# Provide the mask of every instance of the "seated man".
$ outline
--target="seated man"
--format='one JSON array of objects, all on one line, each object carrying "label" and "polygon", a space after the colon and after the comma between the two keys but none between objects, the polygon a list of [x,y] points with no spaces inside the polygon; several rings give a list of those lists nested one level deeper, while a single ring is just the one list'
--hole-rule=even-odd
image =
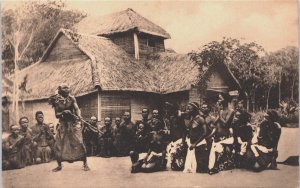
[{"label": "seated man", "polygon": [[137,129],[135,137],[135,151],[139,153],[147,152],[149,147],[150,140],[149,139],[149,134],[146,129],[145,125],[143,123],[139,123]]},{"label": "seated man", "polygon": [[148,153],[147,154],[145,158],[141,160],[138,160],[138,156],[137,158],[133,158],[131,154],[131,156],[132,164],[133,162],[131,173],[144,172],[154,172],[159,171],[164,169],[166,164],[165,153],[165,147],[162,141],[163,136],[162,132],[156,132],[153,134],[153,138],[150,144]]},{"label": "seated man", "polygon": [[216,127],[213,131],[213,140],[209,156],[208,170],[209,169],[208,173],[211,175],[219,172],[219,171],[231,169],[234,167],[233,155],[232,151],[233,147],[234,139],[229,128],[225,126],[223,122],[219,120],[215,121]]},{"label": "seated man", "polygon": [[149,148],[150,140],[151,142],[150,135],[152,135],[148,132],[147,131],[145,125],[141,122],[140,121],[137,125],[137,129],[135,137],[135,142],[133,148],[129,153],[133,163],[137,160],[140,153],[143,153],[148,152]]},{"label": "seated man", "polygon": [[50,131],[49,127],[48,125],[44,123],[44,117],[43,112],[39,111],[37,111],[36,114],[36,119],[37,123],[36,124],[32,129],[33,136],[33,141],[36,142],[37,146],[36,155],[36,161],[37,163],[41,163],[50,162],[51,156],[51,152],[52,154],[51,148],[49,144],[49,140],[54,139],[54,137]]},{"label": "seated man", "polygon": [[26,159],[22,158],[22,149],[24,142],[24,137],[20,135],[19,136],[20,131],[20,127],[15,125],[11,125],[10,128],[11,133],[8,138],[7,140],[3,141],[3,161],[2,166],[3,164],[3,170],[14,169],[24,168],[26,164]]},{"label": "seated man", "polygon": [[154,111],[153,109],[153,115],[150,121],[149,122],[149,126],[150,132],[157,132],[163,130],[164,128],[163,124],[159,117],[159,111],[155,109]]},{"label": "seated man", "polygon": [[29,119],[26,117],[22,117],[19,119],[20,131],[20,135],[24,137],[24,144],[23,144],[21,153],[22,159],[24,159],[26,161],[26,165],[31,165],[35,162],[37,145],[32,142],[33,138],[33,133],[31,129],[30,127],[29,129]]},{"label": "seated man", "polygon": [[265,115],[265,119],[260,125],[258,132],[257,143],[253,143],[250,147],[253,154],[255,158],[253,168],[253,170],[258,172],[263,170],[269,167],[272,169],[277,169],[277,165],[276,160],[278,153],[277,148],[281,133],[281,127],[279,123],[277,122],[278,120],[278,115],[276,111],[268,111]]},{"label": "seated man", "polygon": [[250,146],[253,135],[253,130],[251,126],[248,122],[248,121],[243,120],[243,118],[241,113],[239,110],[235,113],[232,126],[233,130],[234,144],[235,155],[235,159],[236,167],[246,167],[247,163],[246,165],[244,158],[247,148],[251,147]]},{"label": "seated man", "polygon": [[100,156],[103,157],[111,157],[113,153],[113,131],[111,126],[112,122],[110,117],[106,117],[104,120],[104,122],[105,126],[99,131],[100,133]]}]

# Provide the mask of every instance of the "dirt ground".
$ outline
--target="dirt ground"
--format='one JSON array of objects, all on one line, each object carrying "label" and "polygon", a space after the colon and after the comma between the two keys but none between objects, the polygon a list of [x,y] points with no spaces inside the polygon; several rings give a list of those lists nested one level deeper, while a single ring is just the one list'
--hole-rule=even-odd
[{"label": "dirt ground", "polygon": [[[138,173],[140,174],[131,174],[130,169],[131,163],[129,157],[115,158],[117,157],[109,158],[89,157],[88,161],[91,171],[86,172],[81,169],[83,164],[79,162],[73,163],[63,163],[64,167],[62,171],[54,173],[50,170],[56,167],[55,161],[49,163],[31,166],[18,170],[4,171],[2,176],[3,180],[3,187],[8,188],[58,188],[62,187],[66,188],[71,187],[75,188],[83,187],[87,188],[102,187],[146,187],[193,187],[197,188],[204,187],[275,187],[285,188],[290,187],[298,187],[299,168],[294,166],[290,166],[279,164],[278,166],[280,170],[269,170],[259,173],[250,172],[245,170],[236,169],[231,171],[227,171],[211,176],[207,174],[187,174],[180,172],[167,171],[148,174]],[[286,160],[288,156],[298,155],[298,133],[299,129],[283,128],[279,146],[279,154],[278,161],[282,161]]]},{"label": "dirt ground", "polygon": [[117,158],[108,158],[90,157],[88,160],[91,170],[87,172],[81,170],[82,166],[81,162],[71,163],[63,163],[64,167],[62,171],[54,173],[50,170],[57,166],[56,165],[55,161],[45,164],[30,166],[23,169],[7,171],[3,171],[3,187],[8,188],[57,188],[62,187],[66,188],[71,187],[75,188],[83,187],[87,188],[102,187],[177,187],[193,187],[197,188],[204,187],[283,187],[298,187],[298,167],[293,166],[279,165],[280,170],[267,170],[261,173],[257,173],[236,169],[231,171],[227,171],[211,176],[207,174],[187,174],[180,172],[167,171],[148,174],[141,173],[137,174],[130,174],[130,161],[129,157]]}]

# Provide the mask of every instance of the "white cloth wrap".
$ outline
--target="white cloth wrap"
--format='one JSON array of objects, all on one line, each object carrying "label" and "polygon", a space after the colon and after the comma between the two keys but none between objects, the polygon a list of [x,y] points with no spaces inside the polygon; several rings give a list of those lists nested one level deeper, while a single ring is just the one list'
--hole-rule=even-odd
[{"label": "white cloth wrap", "polygon": [[[188,147],[187,154],[185,162],[184,171],[182,172],[187,173],[196,173],[197,165],[196,157],[195,152],[195,148],[191,150],[189,148],[191,145],[190,139],[188,137],[186,140]],[[206,144],[206,140],[204,139],[196,145],[196,147],[201,145]]]}]

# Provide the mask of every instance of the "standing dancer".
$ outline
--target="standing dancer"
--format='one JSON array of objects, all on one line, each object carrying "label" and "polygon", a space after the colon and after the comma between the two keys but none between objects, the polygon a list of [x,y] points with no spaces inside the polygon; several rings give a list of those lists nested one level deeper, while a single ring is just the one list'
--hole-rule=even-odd
[{"label": "standing dancer", "polygon": [[56,157],[58,165],[52,172],[60,171],[62,168],[62,161],[74,162],[75,161],[83,161],[83,170],[86,171],[90,170],[87,164],[86,150],[83,143],[81,128],[81,121],[80,123],[81,116],[81,112],[79,108],[76,100],[74,96],[69,95],[69,87],[65,84],[63,84],[58,87],[58,95],[53,96],[49,99],[49,103],[54,107],[56,118],[60,119],[59,120],[59,125],[56,136],[55,149]]}]

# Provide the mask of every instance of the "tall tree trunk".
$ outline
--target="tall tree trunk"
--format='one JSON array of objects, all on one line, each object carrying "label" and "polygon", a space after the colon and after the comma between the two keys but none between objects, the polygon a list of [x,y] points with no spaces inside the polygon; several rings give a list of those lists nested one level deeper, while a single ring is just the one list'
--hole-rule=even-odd
[{"label": "tall tree trunk", "polygon": [[14,47],[15,54],[14,61],[14,81],[13,98],[13,103],[14,119],[14,123],[17,123],[19,119],[19,96],[18,79],[19,74],[18,63],[18,55],[19,57],[18,48],[19,45],[18,45],[17,43]]},{"label": "tall tree trunk", "polygon": [[267,98],[266,109],[267,111],[269,108],[269,100],[270,92],[272,87],[271,86],[268,90]]},{"label": "tall tree trunk", "polygon": [[279,85],[278,88],[278,97],[279,95],[278,100],[278,106],[280,104],[281,100],[281,89],[282,75],[280,71],[280,77],[278,85]]},{"label": "tall tree trunk", "polygon": [[294,90],[295,80],[295,76],[296,78],[295,74],[292,74],[292,80],[291,93],[291,98],[290,96],[291,100],[294,100]]}]

